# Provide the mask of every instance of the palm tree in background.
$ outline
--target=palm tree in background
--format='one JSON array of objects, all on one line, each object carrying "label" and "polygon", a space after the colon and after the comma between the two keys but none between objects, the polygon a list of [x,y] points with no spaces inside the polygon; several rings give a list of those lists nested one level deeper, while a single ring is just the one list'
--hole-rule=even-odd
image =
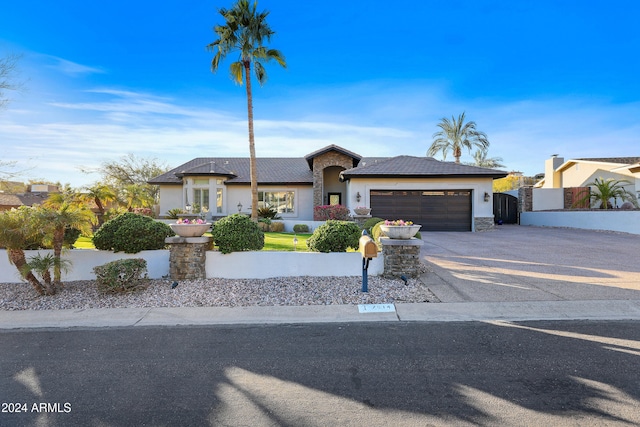
[{"label": "palm tree in background", "polygon": [[504,160],[500,157],[487,158],[488,150],[479,149],[473,154],[474,162],[464,163],[469,165],[487,168],[502,168],[506,166],[500,162]]},{"label": "palm tree in background", "polygon": [[219,12],[225,20],[225,25],[216,25],[213,30],[220,37],[215,41],[207,45],[207,49],[215,53],[211,63],[211,70],[215,73],[218,69],[220,62],[231,52],[238,51],[240,57],[229,66],[232,80],[241,85],[246,81],[250,161],[250,173],[252,200],[251,220],[257,221],[258,207],[257,175],[253,119],[253,106],[251,80],[251,65],[253,64],[254,71],[257,81],[261,86],[266,82],[267,76],[264,63],[274,60],[286,69],[286,60],[280,51],[266,48],[262,43],[269,42],[273,32],[266,21],[269,11],[257,12],[257,0],[251,6],[248,0],[239,0],[229,9],[220,8]]},{"label": "palm tree in background", "polygon": [[457,120],[452,116],[451,122],[448,118],[442,118],[438,126],[441,130],[433,135],[434,140],[427,153],[427,156],[433,156],[441,151],[443,156],[444,161],[448,151],[452,151],[455,158],[455,163],[459,164],[462,153],[462,149],[466,148],[470,151],[474,146],[482,150],[487,150],[489,146],[489,142],[485,133],[477,130],[475,122],[471,121],[465,123],[465,112],[459,115]]},{"label": "palm tree in background", "polygon": [[90,187],[87,187],[86,197],[88,201],[95,203],[98,210],[98,214],[97,217],[99,226],[103,224],[106,207],[109,203],[117,200],[116,193],[108,185],[97,183]]}]

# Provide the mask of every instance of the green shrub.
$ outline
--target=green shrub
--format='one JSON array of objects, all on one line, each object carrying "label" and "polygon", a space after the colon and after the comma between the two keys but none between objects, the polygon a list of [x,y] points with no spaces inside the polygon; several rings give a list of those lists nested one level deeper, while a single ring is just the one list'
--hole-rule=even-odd
[{"label": "green shrub", "polygon": [[93,243],[97,249],[106,250],[111,250],[115,252],[122,251],[126,253],[137,253],[144,250],[153,250],[162,249],[166,246],[165,239],[174,235],[174,233],[168,225],[161,222],[156,221],[149,217],[127,212],[103,224],[95,233],[93,239]]},{"label": "green shrub", "polygon": [[357,249],[359,244],[359,239],[361,235],[361,230],[354,222],[333,220],[328,220],[322,225],[318,227],[307,241],[307,245],[310,250],[318,252],[346,252],[347,248]]},{"label": "green shrub", "polygon": [[244,251],[261,250],[264,246],[264,233],[260,230],[258,225],[245,215],[239,214],[234,214],[223,218],[216,222],[212,230],[212,234],[214,242],[222,253],[226,254],[231,252]]},{"label": "green shrub", "polygon": [[93,271],[96,275],[96,282],[99,290],[108,293],[131,292],[146,286],[148,282],[147,267],[146,260],[138,258],[136,259],[123,259],[110,262],[100,266],[94,267]]},{"label": "green shrub", "polygon": [[272,222],[270,227],[270,231],[275,232],[283,232],[285,227],[283,222]]},{"label": "green shrub", "polygon": [[296,233],[308,233],[309,231],[309,226],[306,224],[295,224],[293,227],[293,231]]},{"label": "green shrub", "polygon": [[373,226],[380,222],[384,222],[384,219],[376,217],[373,217],[366,220],[363,225],[363,229],[367,230],[368,234],[371,235],[372,230]]}]

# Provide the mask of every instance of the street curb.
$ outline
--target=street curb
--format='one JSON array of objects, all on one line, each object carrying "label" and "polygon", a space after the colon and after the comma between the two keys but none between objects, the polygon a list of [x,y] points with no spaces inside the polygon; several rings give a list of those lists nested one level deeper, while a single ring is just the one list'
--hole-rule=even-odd
[{"label": "street curb", "polygon": [[190,307],[87,309],[0,311],[0,329],[53,328],[70,328],[79,327],[90,328],[115,327],[263,324],[338,323],[361,322],[462,322],[499,320],[514,321],[537,320],[640,320],[640,300],[587,300],[581,301],[474,302],[464,303],[410,303],[394,304],[395,311],[360,313],[358,305],[339,305],[227,307]]}]

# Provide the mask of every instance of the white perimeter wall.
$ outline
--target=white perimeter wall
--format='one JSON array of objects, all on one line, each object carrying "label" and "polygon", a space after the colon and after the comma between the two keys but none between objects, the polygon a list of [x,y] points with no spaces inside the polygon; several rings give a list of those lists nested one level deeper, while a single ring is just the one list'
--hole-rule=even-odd
[{"label": "white perimeter wall", "polygon": [[[113,261],[120,259],[142,258],[146,260],[148,272],[150,278],[157,279],[169,274],[169,250],[163,250],[145,251],[135,254],[115,253],[108,251],[103,251],[87,249],[75,249],[63,253],[62,258],[71,262],[72,264],[68,273],[62,273],[62,281],[95,280],[95,275],[92,271],[94,267]],[[0,283],[7,283],[20,282],[21,280],[15,265],[10,264],[6,250],[0,250]],[[54,252],[51,250],[25,251],[27,260],[39,253],[43,255]]]},{"label": "white perimeter wall", "polygon": [[559,209],[564,209],[564,189],[562,188],[555,189],[541,188],[533,188],[532,200],[533,204],[532,207],[533,211],[537,211]]},{"label": "white perimeter wall", "polygon": [[[359,252],[337,253],[287,252],[272,252],[268,251],[252,252],[237,252],[226,254],[215,251],[208,251],[206,255],[206,270],[207,278],[252,279],[259,279],[275,277],[314,276],[357,276],[362,274],[362,258]],[[381,275],[384,269],[383,258],[380,254],[369,263],[368,275]]]},{"label": "white perimeter wall", "polygon": [[[250,252],[238,252],[224,255],[216,251],[208,251],[206,255],[206,270],[207,278],[235,278],[252,279],[293,276],[357,276],[362,274],[362,259],[360,253],[327,253],[256,251]],[[62,276],[62,281],[95,280],[94,267],[119,259],[140,258],[147,260],[149,278],[158,279],[169,274],[169,250],[144,251],[137,254],[128,254],[94,250],[77,249],[63,253],[63,258],[72,262],[71,270]],[[21,281],[16,267],[10,264],[6,250],[0,250],[0,283],[16,283]],[[377,257],[370,262],[368,271],[369,275],[381,275],[384,269],[383,258],[381,254]],[[44,254],[53,252],[50,249],[39,251],[24,251],[27,259],[39,253]]]},{"label": "white perimeter wall", "polygon": [[556,227],[561,227],[596,230],[604,230],[640,234],[640,211],[633,211],[611,210],[607,212],[603,211],[572,211],[550,212],[522,212],[520,215],[520,225],[526,225]]}]

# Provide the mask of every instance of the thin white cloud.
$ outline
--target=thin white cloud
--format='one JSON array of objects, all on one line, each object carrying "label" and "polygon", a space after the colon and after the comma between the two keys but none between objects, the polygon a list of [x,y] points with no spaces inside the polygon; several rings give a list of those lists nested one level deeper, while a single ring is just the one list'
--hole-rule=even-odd
[{"label": "thin white cloud", "polygon": [[[372,85],[360,85],[348,96],[349,88],[345,87],[335,92],[323,90],[283,95],[276,102],[260,99],[261,114],[256,116],[255,126],[257,154],[263,157],[302,156],[329,144],[336,144],[364,156],[425,155],[439,119],[467,111],[467,119],[476,121],[479,129],[487,133],[491,142],[489,157],[502,157],[507,170],[519,170],[530,176],[542,170],[544,161],[550,154],[557,153],[568,158],[625,155],[640,155],[640,146],[637,142],[640,126],[636,120],[640,112],[640,103],[613,106],[608,100],[580,99],[545,99],[510,102],[486,100],[453,100],[436,87],[385,87]],[[8,111],[0,117],[0,153],[4,159],[38,164],[36,176],[79,185],[98,178],[85,176],[77,172],[79,166],[96,167],[103,161],[116,159],[130,152],[140,156],[157,158],[174,167],[196,157],[218,156],[245,157],[248,151],[247,123],[244,110],[229,111],[139,92],[101,88],[81,92],[87,97],[80,102],[68,100],[37,105],[38,113],[25,114],[31,107],[21,106],[20,110]]]},{"label": "thin white cloud", "polygon": [[88,66],[50,55],[42,55],[42,56],[48,59],[49,64],[46,66],[64,74],[74,77],[81,75],[94,74],[101,74],[106,72],[103,68]]}]

